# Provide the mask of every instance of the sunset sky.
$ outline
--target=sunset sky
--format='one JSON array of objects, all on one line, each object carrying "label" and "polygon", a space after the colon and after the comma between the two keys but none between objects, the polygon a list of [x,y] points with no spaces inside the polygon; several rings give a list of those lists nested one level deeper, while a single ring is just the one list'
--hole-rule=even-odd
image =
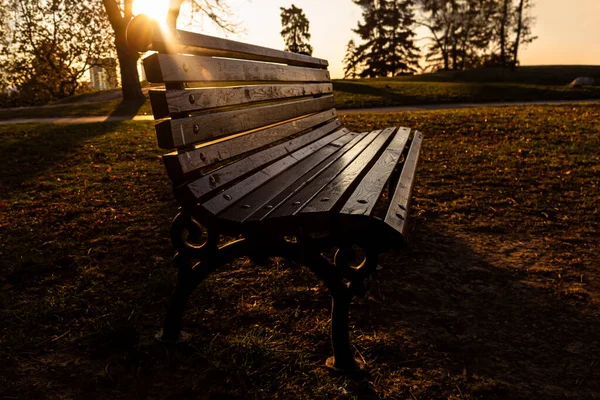
[{"label": "sunset sky", "polygon": [[[347,42],[355,36],[352,31],[361,17],[361,9],[350,0],[228,0],[246,33],[228,36],[233,39],[274,48],[283,48],[284,44],[279,32],[281,31],[280,7],[289,7],[292,3],[303,9],[310,22],[311,42],[314,49],[314,55],[329,60],[333,78],[341,78],[343,74],[342,62]],[[533,32],[540,38],[522,51],[521,61],[523,65],[560,64],[575,64],[600,65],[600,0],[536,0],[533,12],[537,19]],[[208,24],[194,28],[204,33],[223,36]]]}]

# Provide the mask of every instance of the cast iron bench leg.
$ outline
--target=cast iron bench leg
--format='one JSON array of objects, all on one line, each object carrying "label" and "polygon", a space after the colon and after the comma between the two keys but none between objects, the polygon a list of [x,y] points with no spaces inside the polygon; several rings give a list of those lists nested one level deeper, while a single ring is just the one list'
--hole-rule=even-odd
[{"label": "cast iron bench leg", "polygon": [[207,274],[201,277],[190,268],[181,268],[178,273],[177,282],[175,289],[170,300],[165,319],[163,330],[157,336],[158,340],[165,343],[179,343],[188,340],[188,334],[181,332],[183,315],[185,307],[191,295]]},{"label": "cast iron bench leg", "polygon": [[332,297],[332,309],[331,336],[333,351],[333,357],[328,358],[326,362],[327,367],[341,373],[350,374],[363,371],[365,368],[364,362],[354,357],[354,353],[352,350],[349,331],[349,311],[352,294],[349,288],[344,282],[343,278],[336,267],[330,263],[317,252],[309,251],[305,260],[306,264],[325,284],[328,288]]}]

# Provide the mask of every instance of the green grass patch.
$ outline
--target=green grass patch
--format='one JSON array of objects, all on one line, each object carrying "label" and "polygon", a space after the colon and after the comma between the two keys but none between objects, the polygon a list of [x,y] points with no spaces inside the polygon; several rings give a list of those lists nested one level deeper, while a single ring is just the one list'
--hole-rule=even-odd
[{"label": "green grass patch", "polygon": [[0,126],[0,357],[0,393],[8,398],[70,398],[343,399],[469,399],[592,398],[600,391],[598,353],[600,274],[598,270],[600,174],[600,107],[591,105],[574,106],[518,107],[409,113],[349,115],[342,118],[348,127],[362,131],[397,125],[416,127],[426,135],[411,214],[415,229],[406,252],[386,254],[365,298],[354,302],[351,316],[355,348],[370,365],[370,374],[359,379],[332,375],[322,367],[330,351],[328,340],[329,301],[326,288],[305,269],[278,258],[260,267],[243,258],[212,275],[194,295],[185,318],[187,331],[194,335],[191,343],[176,350],[159,347],[151,338],[160,327],[175,275],[168,262],[173,253],[168,238],[169,224],[177,209],[150,122],[73,125],[34,125]]},{"label": "green grass patch", "polygon": [[515,102],[565,100],[600,99],[600,87],[591,87],[572,89],[566,86],[555,86],[514,83],[440,82],[413,82],[401,79],[378,79],[340,80],[334,81],[336,107],[342,109],[439,104],[499,102]]}]

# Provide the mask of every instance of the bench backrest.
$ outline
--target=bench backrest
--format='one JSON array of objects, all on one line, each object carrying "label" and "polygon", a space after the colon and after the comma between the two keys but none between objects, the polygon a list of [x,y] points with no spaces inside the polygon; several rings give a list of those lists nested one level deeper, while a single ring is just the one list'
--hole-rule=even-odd
[{"label": "bench backrest", "polygon": [[[312,57],[179,30],[171,34],[164,34],[156,28],[150,35],[149,48],[158,52],[145,58],[143,62],[148,81],[152,83],[165,83],[166,90],[151,90],[149,94],[155,119],[169,118],[156,125],[158,144],[162,149],[177,149],[163,157],[168,174],[175,186],[197,178],[233,158],[247,155],[293,138],[302,137],[294,143],[304,145],[338,129],[341,124],[337,119],[327,61]],[[306,143],[301,143],[304,136]]]}]

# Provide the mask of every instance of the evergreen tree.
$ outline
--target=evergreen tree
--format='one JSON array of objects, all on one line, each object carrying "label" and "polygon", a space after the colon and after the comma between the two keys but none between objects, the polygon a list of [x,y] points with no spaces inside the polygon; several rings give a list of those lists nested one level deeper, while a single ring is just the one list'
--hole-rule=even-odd
[{"label": "evergreen tree", "polygon": [[412,1],[402,0],[404,1],[395,0],[388,2],[388,9],[384,20],[387,27],[389,39],[385,49],[388,57],[388,68],[392,76],[400,74],[414,73],[419,66],[418,62],[419,58],[419,49],[415,46],[414,39],[415,35],[414,31],[415,21]]},{"label": "evergreen tree", "polygon": [[346,55],[343,61],[344,67],[344,78],[348,78],[355,79],[359,76],[359,64],[357,54],[357,49],[354,40],[350,40],[347,45]]},{"label": "evergreen tree", "polygon": [[311,37],[309,30],[309,22],[302,9],[298,8],[292,4],[290,8],[281,7],[281,19],[283,30],[282,28],[281,34],[284,39],[286,45],[285,50],[297,53],[304,53],[308,55],[312,55],[313,50],[312,46],[308,43]]},{"label": "evergreen tree", "polygon": [[400,73],[410,73],[415,71],[415,67],[418,67],[418,50],[415,46],[413,28],[415,23],[414,16],[413,0],[355,0],[353,1],[363,9],[363,20],[355,31],[364,42],[356,48],[357,61],[365,66],[359,75],[363,77],[372,77],[393,76]]}]

